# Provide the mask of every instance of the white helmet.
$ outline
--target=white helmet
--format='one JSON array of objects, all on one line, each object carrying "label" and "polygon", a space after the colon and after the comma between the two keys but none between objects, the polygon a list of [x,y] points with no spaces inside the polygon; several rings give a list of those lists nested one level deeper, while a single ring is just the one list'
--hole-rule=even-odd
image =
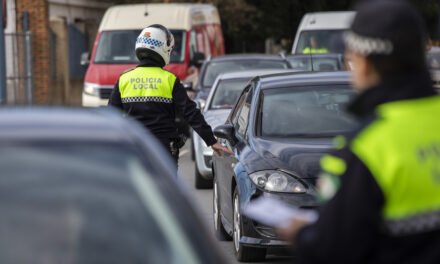
[{"label": "white helmet", "polygon": [[145,56],[151,55],[150,51],[160,55],[164,62],[166,66],[170,61],[171,52],[174,46],[174,38],[171,32],[165,27],[159,24],[155,24],[148,27],[144,29],[138,37],[136,43],[136,54],[140,60]]}]

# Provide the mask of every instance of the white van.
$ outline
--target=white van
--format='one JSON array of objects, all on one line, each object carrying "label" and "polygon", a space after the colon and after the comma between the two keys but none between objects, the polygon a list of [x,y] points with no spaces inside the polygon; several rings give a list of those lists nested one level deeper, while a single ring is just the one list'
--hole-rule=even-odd
[{"label": "white van", "polygon": [[138,60],[135,54],[135,42],[142,29],[152,24],[161,24],[169,28],[175,39],[175,45],[171,55],[170,64],[164,68],[177,75],[183,81],[190,73],[190,68],[200,66],[205,57],[224,55],[224,41],[218,11],[213,5],[207,4],[132,4],[114,6],[108,9],[102,20],[89,61],[85,60],[82,64],[88,64],[88,69],[85,78],[82,100],[83,106],[95,106],[106,105],[111,92],[115,83],[122,72],[137,65]]},{"label": "white van", "polygon": [[304,15],[298,28],[292,50],[292,54],[331,53],[343,53],[342,33],[349,28],[355,15],[355,11],[345,11],[343,12],[324,12],[308,13]]}]

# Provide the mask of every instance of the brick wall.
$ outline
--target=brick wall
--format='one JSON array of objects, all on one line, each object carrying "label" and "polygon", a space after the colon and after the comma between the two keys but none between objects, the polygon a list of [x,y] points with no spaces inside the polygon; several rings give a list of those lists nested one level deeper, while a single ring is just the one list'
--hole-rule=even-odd
[{"label": "brick wall", "polygon": [[33,71],[34,79],[33,77],[34,89],[35,103],[44,104],[50,103],[48,94],[50,82],[50,58],[49,35],[49,23],[48,4],[46,0],[16,0],[17,24],[17,31],[22,33],[22,12],[29,12],[30,22],[30,29],[32,36],[32,43]]}]

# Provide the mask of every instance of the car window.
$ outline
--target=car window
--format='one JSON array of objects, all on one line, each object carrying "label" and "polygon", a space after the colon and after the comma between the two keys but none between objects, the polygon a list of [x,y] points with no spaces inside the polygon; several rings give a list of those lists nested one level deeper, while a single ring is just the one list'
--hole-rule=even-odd
[{"label": "car window", "polygon": [[249,90],[250,86],[249,86],[247,87],[246,87],[240,96],[231,114],[231,115],[230,119],[233,125],[235,124],[239,113],[245,101],[246,96]]},{"label": "car window", "polygon": [[282,60],[252,59],[242,59],[244,60],[226,61],[214,61],[208,64],[207,65],[205,73],[202,77],[203,78],[202,83],[203,86],[212,86],[219,75],[223,73],[244,71],[258,69],[288,69],[289,67],[288,63]]},{"label": "car window", "polygon": [[321,53],[319,54],[332,53],[343,54],[344,50],[343,37],[342,37],[344,30],[312,30],[308,31],[302,31],[299,37],[297,46],[294,54],[314,54]]},{"label": "car window", "polygon": [[209,109],[231,109],[237,101],[237,100],[244,88],[249,79],[245,78],[246,79],[241,79],[221,80],[216,87],[210,104]]},{"label": "car window", "polygon": [[245,138],[246,132],[246,131],[248,124],[251,106],[253,95],[253,89],[251,89],[246,96],[246,98],[238,116],[235,125],[235,130],[237,134],[243,138]]},{"label": "car window", "polygon": [[325,86],[291,87],[264,90],[264,95],[261,104],[262,117],[259,123],[261,136],[266,137],[309,137],[332,136],[351,131],[355,127],[356,123],[351,117],[346,114],[345,110],[355,93],[346,86],[336,85]]},{"label": "car window", "polygon": [[338,71],[342,70],[342,61],[337,57],[328,57],[310,56],[306,56],[300,55],[302,56],[293,56],[287,57],[287,59],[291,65],[292,69],[303,71]]},{"label": "car window", "polygon": [[196,255],[177,220],[152,176],[139,159],[139,153],[122,144],[80,142],[70,143],[54,144],[50,143],[38,144],[2,145],[0,148],[2,175],[0,179],[0,214],[1,246],[0,263],[166,263],[200,263]]}]

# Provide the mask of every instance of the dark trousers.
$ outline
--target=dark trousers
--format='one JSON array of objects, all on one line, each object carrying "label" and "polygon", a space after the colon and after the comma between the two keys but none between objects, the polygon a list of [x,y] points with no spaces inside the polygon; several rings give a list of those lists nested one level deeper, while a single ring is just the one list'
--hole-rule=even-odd
[{"label": "dark trousers", "polygon": [[158,138],[159,140],[171,156],[175,163],[177,170],[178,165],[179,153],[179,149],[175,147],[173,147],[173,140],[168,138]]}]

